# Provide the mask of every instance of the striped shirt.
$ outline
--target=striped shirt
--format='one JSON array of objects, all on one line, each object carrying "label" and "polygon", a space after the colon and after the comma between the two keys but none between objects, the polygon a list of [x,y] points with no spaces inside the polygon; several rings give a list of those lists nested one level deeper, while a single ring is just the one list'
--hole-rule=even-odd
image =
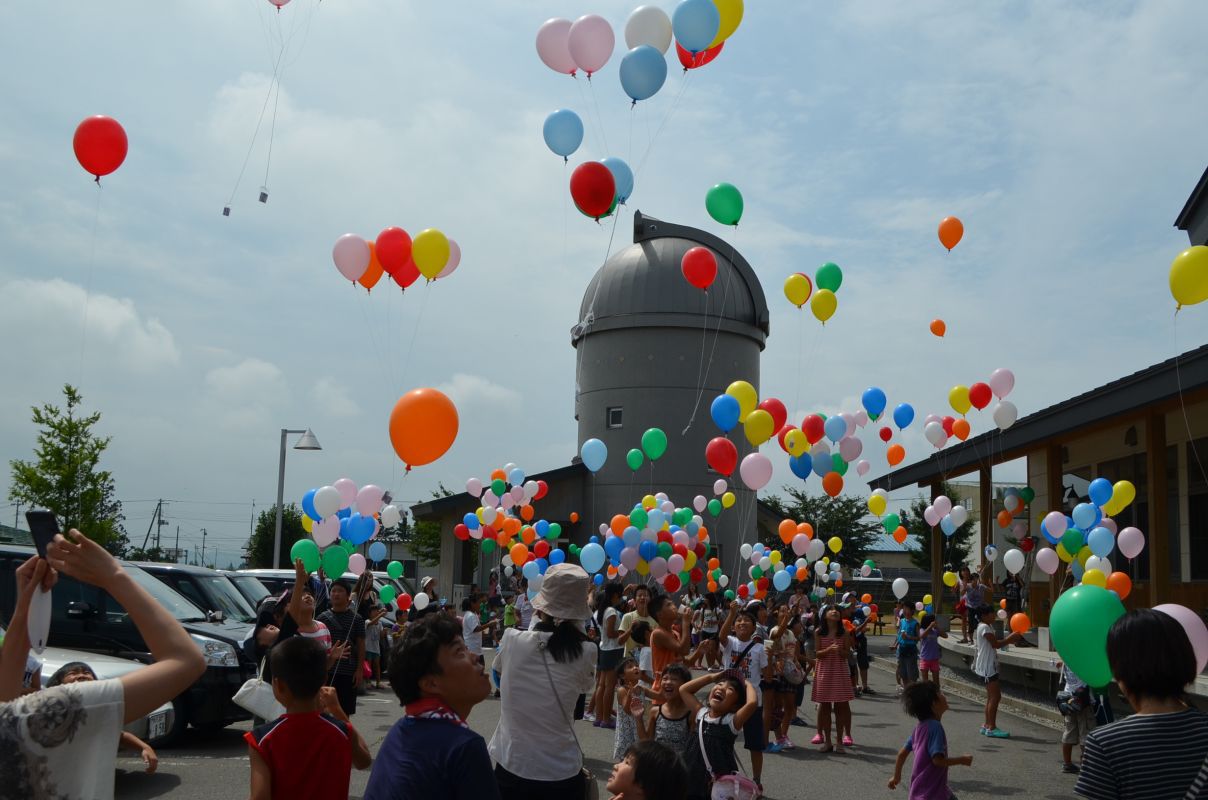
[{"label": "striped shirt", "polygon": [[[1194,709],[1163,714],[1135,715],[1092,731],[1086,740],[1081,772],[1075,788],[1076,794],[1096,800],[1178,800],[1184,797],[1208,757],[1208,716]],[[1202,788],[1192,796],[1208,799],[1208,788]]]}]

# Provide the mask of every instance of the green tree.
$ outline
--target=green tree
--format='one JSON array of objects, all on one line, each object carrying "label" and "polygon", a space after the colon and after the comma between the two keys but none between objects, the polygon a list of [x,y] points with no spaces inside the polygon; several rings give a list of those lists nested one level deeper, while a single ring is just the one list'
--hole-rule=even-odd
[{"label": "green tree", "polygon": [[115,484],[111,473],[98,465],[112,438],[98,436],[93,429],[101,419],[99,411],[85,416],[81,412],[82,396],[74,386],[64,385],[65,409],[49,404],[32,408],[32,421],[39,429],[34,461],[11,460],[10,499],[24,505],[49,508],[56,513],[64,530],[75,527],[116,555],[122,555],[129,543],[124,529],[121,503],[115,499]]},{"label": "green tree", "polygon": [[[258,514],[254,531],[246,545],[246,559],[250,568],[273,568],[272,556],[276,519],[276,504]],[[279,564],[284,568],[293,567],[289,556],[290,550],[295,542],[308,536],[302,525],[302,512],[298,505],[292,503],[283,507],[281,545]]]},{"label": "green tree", "polygon": [[[841,495],[835,498],[809,495],[803,490],[786,485],[787,499],[771,495],[763,501],[784,517],[800,522],[808,522],[813,528],[816,536],[825,541],[836,535],[843,541],[843,547],[837,555],[828,550],[827,554],[847,568],[858,568],[867,557],[868,550],[881,530],[881,526],[870,518],[863,499]],[[764,532],[764,543],[780,545],[777,531]],[[797,559],[791,548],[781,548],[785,550],[785,557],[791,561]]]},{"label": "green tree", "polygon": [[[937,527],[933,529],[924,518],[924,512],[930,501],[921,495],[912,501],[909,511],[899,509],[898,513],[909,534],[917,540],[920,547],[910,553],[911,562],[920,569],[931,573],[931,545],[933,533],[944,538],[942,561],[946,568],[956,572],[959,567],[967,562],[974,546],[973,540],[976,520],[972,513],[969,518],[962,526],[958,527],[951,537],[945,537]],[[964,504],[956,487],[944,482],[940,487],[941,493],[949,498],[956,505]]]}]

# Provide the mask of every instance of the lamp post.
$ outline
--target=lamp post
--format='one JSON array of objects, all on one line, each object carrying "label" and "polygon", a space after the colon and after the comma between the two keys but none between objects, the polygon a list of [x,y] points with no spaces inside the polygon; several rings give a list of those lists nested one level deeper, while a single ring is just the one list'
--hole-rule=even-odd
[{"label": "lamp post", "polygon": [[293,449],[302,450],[321,450],[321,446],[311,430],[308,428],[304,430],[288,429],[281,429],[280,436],[279,476],[277,494],[275,531],[272,561],[272,566],[275,570],[280,567],[280,549],[283,515],[283,500],[285,469],[286,439],[289,434],[296,433],[302,434]]}]

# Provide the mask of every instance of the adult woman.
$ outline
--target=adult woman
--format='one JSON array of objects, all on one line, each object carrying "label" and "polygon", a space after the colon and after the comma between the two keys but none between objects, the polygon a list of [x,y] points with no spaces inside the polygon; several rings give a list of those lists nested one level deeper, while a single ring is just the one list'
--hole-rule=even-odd
[{"label": "adult woman", "polygon": [[573,729],[572,713],[578,695],[592,690],[597,653],[587,644],[582,625],[590,615],[585,599],[589,581],[587,574],[579,565],[565,563],[549,566],[532,606],[541,619],[532,631],[509,631],[504,636],[495,660],[501,673],[501,717],[489,745],[502,800],[556,800],[583,796],[587,787],[582,772],[582,753]]},{"label": "adult woman", "polygon": [[1087,798],[1128,798],[1132,800],[1157,800],[1161,798],[1208,797],[1208,776],[1204,765],[1208,763],[1208,716],[1196,710],[1184,700],[1185,687],[1196,679],[1196,655],[1181,624],[1170,616],[1151,609],[1137,609],[1117,619],[1108,632],[1107,657],[1116,684],[1135,711],[1132,716],[1090,732],[1083,746],[1083,761],[1075,792]]},{"label": "adult woman", "polygon": [[596,717],[595,726],[600,727],[615,728],[613,710],[616,680],[615,670],[621,660],[624,651],[622,646],[617,640],[621,615],[620,608],[623,601],[622,586],[618,583],[607,583],[600,592],[596,602],[595,618],[599,628],[599,654],[597,663],[596,686],[592,707]]},{"label": "adult woman", "polygon": [[842,611],[834,604],[824,606],[821,610],[819,627],[815,634],[816,668],[814,683],[812,689],[812,700],[819,704],[818,717],[818,726],[822,741],[821,752],[843,752],[843,744],[841,740],[833,745],[831,739],[831,719],[833,711],[840,732],[850,730],[850,702],[854,697],[848,666],[848,653],[852,644],[842,624]]}]

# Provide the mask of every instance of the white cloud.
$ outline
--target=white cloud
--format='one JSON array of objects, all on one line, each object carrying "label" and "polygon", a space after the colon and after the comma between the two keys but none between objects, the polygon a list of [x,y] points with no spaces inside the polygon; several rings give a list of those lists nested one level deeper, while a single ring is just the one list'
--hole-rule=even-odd
[{"label": "white cloud", "polygon": [[361,413],[360,407],[350,396],[347,386],[329,377],[323,377],[313,385],[311,392],[313,398],[321,410],[335,417],[354,417]]},{"label": "white cloud", "polygon": [[288,386],[284,375],[278,367],[265,361],[249,357],[234,365],[209,369],[204,378],[205,393],[203,403],[204,412],[215,416],[221,426],[232,429],[244,429],[272,427],[274,422],[271,412],[285,405],[288,395]]},{"label": "white cloud", "polygon": [[449,381],[439,384],[436,388],[448,395],[459,409],[486,408],[516,412],[521,408],[523,397],[518,391],[493,382],[481,376],[463,373],[455,373]]}]

